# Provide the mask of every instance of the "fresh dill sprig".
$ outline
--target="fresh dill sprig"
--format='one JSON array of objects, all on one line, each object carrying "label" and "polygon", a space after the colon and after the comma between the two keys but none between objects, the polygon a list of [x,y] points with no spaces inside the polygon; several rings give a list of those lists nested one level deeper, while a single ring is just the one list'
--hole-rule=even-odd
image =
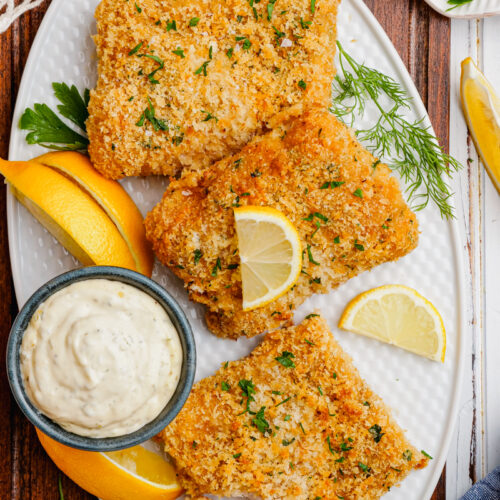
[{"label": "fresh dill sprig", "polygon": [[408,199],[416,211],[426,207],[431,199],[437,205],[443,218],[453,218],[453,209],[449,203],[452,194],[444,178],[459,170],[462,166],[458,161],[444,152],[422,118],[415,121],[410,121],[404,117],[404,110],[410,108],[411,99],[394,79],[378,71],[357,62],[344,50],[341,44],[337,42],[339,52],[340,70],[334,81],[335,93],[331,110],[337,117],[351,127],[357,118],[362,118],[367,105],[375,106],[379,115],[377,122],[370,128],[356,131],[359,140],[367,144],[368,149],[377,157],[385,157],[390,167],[400,173],[407,186]]},{"label": "fresh dill sprig", "polygon": [[446,12],[450,11],[462,5],[473,2],[471,1],[473,0],[447,0],[447,3],[453,6],[446,10]]}]

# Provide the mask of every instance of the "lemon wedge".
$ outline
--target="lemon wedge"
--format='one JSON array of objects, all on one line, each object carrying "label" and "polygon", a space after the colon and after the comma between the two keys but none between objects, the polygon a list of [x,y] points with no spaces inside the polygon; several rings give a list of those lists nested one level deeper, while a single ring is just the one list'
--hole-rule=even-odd
[{"label": "lemon wedge", "polygon": [[0,159],[0,173],[4,175],[16,197],[62,245],[84,265],[107,265],[118,266],[136,270],[135,262],[128,246],[115,225],[101,207],[95,202],[93,198],[65,176],[48,167],[36,162],[8,162]]},{"label": "lemon wedge", "polygon": [[126,242],[134,259],[137,270],[143,274],[151,277],[154,260],[152,249],[146,238],[142,215],[133,201],[123,187],[116,181],[105,178],[93,167],[88,157],[80,153],[74,152],[49,153],[34,159],[34,161],[50,167],[68,177],[76,183],[96,201],[111,219]]},{"label": "lemon wedge", "polygon": [[250,310],[266,305],[286,293],[295,283],[300,275],[301,267],[301,244],[299,235],[295,227],[283,213],[273,208],[256,206],[245,206],[234,209],[234,213],[238,240],[243,298],[243,310]]},{"label": "lemon wedge", "polygon": [[183,492],[176,479],[175,469],[162,455],[138,445],[121,451],[104,453],[83,451],[71,448],[59,443],[45,435],[37,429],[37,434],[42,445],[55,464],[69,477],[81,487],[90,493],[104,500],[164,500],[175,499]]},{"label": "lemon wedge", "polygon": [[467,124],[478,153],[496,189],[500,194],[500,100],[491,85],[470,58],[466,58],[462,63],[461,84],[461,97],[462,105]]},{"label": "lemon wedge", "polygon": [[435,361],[444,362],[446,346],[446,335],[444,326],[441,316],[433,304],[413,289],[402,285],[387,285],[370,290],[359,295],[348,304],[339,322],[339,327],[349,331],[367,336],[402,348]]}]

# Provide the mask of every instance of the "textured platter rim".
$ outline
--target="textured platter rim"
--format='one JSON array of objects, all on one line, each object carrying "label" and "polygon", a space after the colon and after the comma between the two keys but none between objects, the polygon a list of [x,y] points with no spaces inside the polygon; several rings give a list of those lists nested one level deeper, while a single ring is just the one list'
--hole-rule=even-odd
[{"label": "textured platter rim", "polygon": [[493,9],[492,9],[486,5],[492,1],[484,0],[474,0],[474,2],[469,5],[458,7],[452,10],[448,11],[448,8],[446,0],[424,0],[428,5],[442,15],[449,18],[464,19],[470,19],[482,17],[489,17],[497,15],[500,15],[500,3]]},{"label": "textured platter rim", "polygon": [[[445,462],[448,449],[453,435],[458,413],[463,375],[463,368],[465,360],[463,344],[465,331],[465,321],[463,313],[465,292],[464,269],[464,263],[461,254],[462,243],[460,239],[457,219],[447,222],[450,232],[453,261],[453,267],[457,284],[456,296],[457,302],[456,360],[455,364],[457,377],[453,383],[447,430],[442,435],[442,448],[431,464],[433,470],[424,491],[423,500],[430,499],[441,474]],[[407,89],[413,101],[413,108],[419,115],[424,117],[424,123],[432,128],[429,117],[418,92],[405,66],[387,35],[375,17],[362,0],[342,0],[350,3],[372,30],[387,58],[393,62],[396,69],[397,78]],[[18,93],[12,126],[9,150],[13,152],[18,136],[22,133],[18,128],[17,120],[21,113],[21,103],[26,94],[35,69],[35,62],[40,53],[44,48],[42,43],[48,31],[52,30],[52,25],[57,13],[58,7],[64,0],[53,0],[44,18],[36,36],[29,54]],[[17,252],[19,240],[19,234],[16,230],[16,200],[9,189],[7,195],[7,216],[10,257],[12,273],[18,304],[22,306],[20,294],[22,278],[20,256]]]}]

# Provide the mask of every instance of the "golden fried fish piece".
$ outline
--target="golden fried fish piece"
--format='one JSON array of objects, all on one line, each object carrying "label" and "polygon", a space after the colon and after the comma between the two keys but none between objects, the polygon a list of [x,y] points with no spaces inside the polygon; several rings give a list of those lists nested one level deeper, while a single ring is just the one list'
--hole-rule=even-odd
[{"label": "golden fried fish piece", "polygon": [[[325,293],[356,275],[385,262],[397,260],[415,248],[418,241],[418,221],[404,200],[397,179],[392,176],[388,167],[377,160],[358,142],[350,130],[326,110],[314,108],[276,128],[266,135],[257,138],[236,155],[221,160],[202,172],[185,174],[170,184],[162,200],[146,218],[146,232],[159,259],[184,281],[191,299],[209,307],[206,318],[209,329],[219,336],[235,338],[243,335],[252,336],[290,323],[294,309],[313,293]],[[284,295],[268,305],[249,311],[243,311],[237,237],[235,231],[233,208],[242,205],[270,206],[280,210],[288,217],[298,230],[304,251],[302,272],[296,285]]]},{"label": "golden fried fish piece", "polygon": [[98,58],[98,83],[91,96],[87,126],[90,142],[89,151],[93,164],[103,174],[114,179],[130,176],[158,174],[169,175],[178,173],[185,167],[197,169],[238,151],[256,135],[265,132],[269,119],[292,108],[317,103],[327,106],[335,73],[334,62],[338,0],[316,0],[312,8],[310,0],[282,0],[278,2],[238,0],[211,1],[207,0],[165,1],[159,0],[102,0],[96,11],[98,33],[95,38]]},{"label": "golden fried fish piece", "polygon": [[376,499],[403,480],[411,470],[426,467],[428,460],[410,444],[391,415],[390,409],[370,389],[360,376],[351,359],[335,341],[324,320],[314,316],[295,327],[271,332],[248,357],[223,366],[216,374],[195,384],[186,404],[176,418],[159,436],[174,461],[181,484],[193,498],[208,494],[271,499]]}]

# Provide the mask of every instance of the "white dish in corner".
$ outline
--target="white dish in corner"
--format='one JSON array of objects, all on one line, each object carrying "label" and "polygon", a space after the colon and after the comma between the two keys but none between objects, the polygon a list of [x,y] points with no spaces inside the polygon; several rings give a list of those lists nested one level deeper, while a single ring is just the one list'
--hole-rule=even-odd
[{"label": "white dish in corner", "polygon": [[465,19],[487,17],[489,16],[500,15],[500,0],[473,0],[470,2],[450,9],[453,5],[448,4],[447,0],[425,0],[428,5],[441,14],[450,18],[460,18]]}]

